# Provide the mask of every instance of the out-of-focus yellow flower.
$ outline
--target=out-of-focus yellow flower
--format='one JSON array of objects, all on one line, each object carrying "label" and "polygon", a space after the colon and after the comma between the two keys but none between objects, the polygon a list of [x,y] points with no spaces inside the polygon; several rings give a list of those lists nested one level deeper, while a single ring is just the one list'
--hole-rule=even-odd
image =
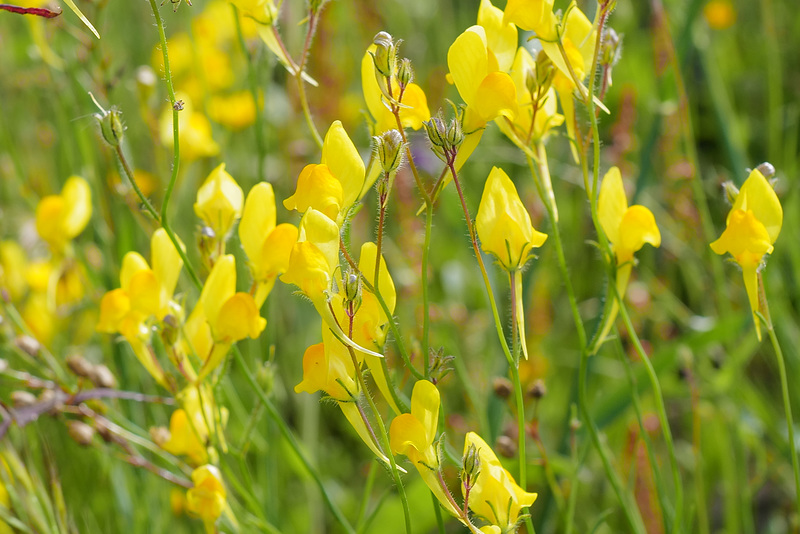
[{"label": "out-of-focus yellow flower", "polygon": [[248,91],[241,91],[228,95],[215,95],[210,98],[208,106],[209,116],[216,122],[231,130],[240,130],[248,127],[254,124],[256,116],[256,106],[252,94]]},{"label": "out-of-focus yellow flower", "polygon": [[[170,439],[161,445],[163,449],[174,455],[186,455],[192,465],[200,465],[208,461],[207,443],[211,434],[218,428],[224,428],[227,422],[228,412],[226,408],[217,409],[211,389],[205,386],[190,386],[180,392],[177,397],[179,402],[182,407],[174,411],[170,420]],[[223,435],[218,435],[221,440]]]},{"label": "out-of-focus yellow flower", "polygon": [[[157,188],[159,183],[158,178],[151,173],[141,169],[134,169],[133,174],[134,180],[144,196],[149,197]],[[130,191],[132,195],[127,177],[124,181],[117,172],[112,172],[107,176],[108,184],[117,191]]]},{"label": "out-of-focus yellow flower", "polygon": [[152,268],[142,256],[136,252],[128,252],[123,259],[120,275],[121,287],[108,292],[103,297],[100,304],[100,316],[97,331],[107,333],[121,333],[130,344],[137,357],[150,374],[164,386],[165,375],[149,346],[150,330],[147,324],[152,317],[159,321],[179,307],[171,300],[173,295],[183,263],[178,252],[162,227],[155,231],[151,239],[151,256]]},{"label": "out-of-focus yellow flower", "polygon": [[24,304],[21,311],[21,316],[30,329],[34,337],[41,343],[46,346],[50,345],[53,339],[57,329],[57,318],[52,307],[48,301],[47,294],[43,292],[38,292],[30,294]]},{"label": "out-of-focus yellow flower", "polygon": [[263,25],[272,25],[278,14],[278,10],[273,1],[274,0],[231,0],[234,5],[240,10],[243,16],[248,17]]},{"label": "out-of-focus yellow flower", "polygon": [[271,290],[277,277],[287,270],[292,249],[298,238],[298,229],[293,225],[287,223],[276,225],[276,214],[274,193],[271,184],[262,182],[253,187],[248,193],[238,231],[242,246],[248,258],[248,263],[255,286],[254,298],[257,308],[261,307]]},{"label": "out-of-focus yellow flower", "polygon": [[308,165],[303,170],[298,179],[295,193],[284,201],[284,207],[304,213],[310,208],[320,211],[338,224],[342,223],[350,207],[361,198],[372,184],[365,182],[365,166],[355,146],[344,129],[340,121],[334,121],[326,134],[323,144],[321,163]]},{"label": "out-of-focus yellow flower", "polygon": [[28,261],[25,252],[21,246],[14,241],[0,241],[0,287],[7,291],[12,301],[18,301],[24,294],[27,288],[26,274],[28,267]]},{"label": "out-of-focus yellow flower", "polygon": [[[176,98],[183,101],[183,110],[179,112],[179,138],[181,158],[186,161],[192,161],[200,158],[213,156],[219,154],[219,145],[213,140],[211,125],[207,118],[202,113],[195,111],[188,96],[184,94],[177,94]],[[159,126],[161,142],[165,147],[172,148],[174,144],[172,117],[172,109],[169,105],[161,115]]]},{"label": "out-of-focus yellow flower", "polygon": [[[620,298],[624,297],[634,260],[634,253],[643,247],[646,242],[655,247],[660,247],[661,236],[653,214],[648,208],[640,205],[628,206],[620,171],[617,167],[612,167],[605,175],[601,184],[598,201],[598,216],[600,224],[614,251],[616,258],[616,290]],[[613,298],[612,309],[607,313],[606,321],[599,339],[603,340],[609,332],[618,311],[618,302]]]},{"label": "out-of-focus yellow flower", "polygon": [[207,327],[205,338],[209,335],[213,343],[210,353],[197,352],[199,347],[193,347],[196,355],[204,362],[197,381],[202,380],[221,363],[233,343],[248,337],[257,338],[266,326],[266,320],[259,315],[259,309],[250,293],[236,292],[236,268],[234,255],[225,255],[216,262],[203,287],[198,302],[187,323],[193,322],[206,323]]},{"label": "out-of-focus yellow flower", "polygon": [[720,237],[710,245],[714,252],[721,255],[729,253],[742,269],[745,284],[758,338],[761,339],[760,323],[756,313],[759,309],[758,286],[758,270],[764,265],[765,255],[771,254],[782,227],[783,213],[780,202],[773,188],[758,169],[752,171],[740,190],[728,215],[725,230]]},{"label": "out-of-focus yellow flower", "polygon": [[194,487],[187,491],[187,511],[203,520],[207,534],[216,532],[214,525],[216,521],[222,514],[226,507],[226,493],[221,474],[215,466],[206,464],[194,470],[191,477]]},{"label": "out-of-focus yellow flower", "polygon": [[497,167],[493,167],[486,182],[476,218],[475,225],[483,250],[494,255],[511,277],[515,292],[515,316],[523,354],[528,359],[523,302],[521,269],[529,259],[533,248],[542,246],[549,236],[534,229],[528,212],[520,199],[513,183],[504,171]]},{"label": "out-of-focus yellow flower", "polygon": [[[538,495],[534,493],[527,492],[517,484],[509,472],[503,467],[490,447],[475,432],[470,432],[465,436],[464,453],[473,445],[477,450],[480,458],[480,471],[475,482],[470,491],[469,502],[469,508],[476,514],[496,526],[503,532],[513,532],[515,528],[521,509],[532,505]],[[487,532],[497,532],[492,529]]]},{"label": "out-of-focus yellow flower", "polygon": [[[383,99],[381,90],[376,79],[375,67],[371,54],[375,53],[376,45],[372,44],[362,58],[361,73],[362,89],[367,108],[373,120],[372,134],[376,135],[397,127],[396,119]],[[422,127],[422,122],[430,119],[430,114],[425,93],[420,86],[412,82],[406,86],[400,101],[405,107],[401,107],[399,114],[403,127],[417,130]],[[392,80],[392,94],[398,99],[400,95],[400,88],[396,80]]]},{"label": "out-of-focus yellow flower", "polygon": [[212,171],[198,190],[194,211],[197,216],[203,220],[214,232],[217,237],[224,240],[237,219],[241,217],[244,198],[242,189],[231,175],[225,171],[225,163],[222,163]]},{"label": "out-of-focus yellow flower", "polygon": [[91,191],[88,184],[82,177],[72,176],[65,183],[60,194],[47,196],[41,199],[36,209],[36,229],[41,238],[49,244],[55,253],[62,251],[67,244],[81,233],[88,223],[92,214]]},{"label": "out-of-focus yellow flower", "polygon": [[704,7],[703,14],[710,28],[717,30],[721,30],[729,28],[736,22],[737,14],[731,0],[710,0]]},{"label": "out-of-focus yellow flower", "polygon": [[303,380],[294,388],[296,393],[305,392],[311,394],[322,391],[336,401],[348,421],[364,442],[377,457],[388,464],[389,460],[374,440],[362,417],[363,412],[359,410],[358,402],[360,389],[351,358],[346,347],[333,338],[331,342],[321,343],[310,346],[305,352],[303,359]]},{"label": "out-of-focus yellow flower", "polygon": [[504,22],[511,22],[517,25],[521,29],[528,31],[534,31],[540,39],[553,41],[557,38],[556,29],[557,20],[553,12],[554,0],[508,0],[503,17]]},{"label": "out-of-focus yellow flower", "polygon": [[411,412],[393,418],[390,429],[390,442],[393,453],[406,455],[417,469],[423,480],[445,509],[457,518],[461,515],[446,494],[441,485],[439,476],[440,462],[434,443],[437,435],[440,395],[435,385],[426,380],[419,380],[413,387],[411,402]]},{"label": "out-of-focus yellow flower", "polygon": [[229,2],[224,0],[211,0],[205,4],[204,9],[196,16],[191,20],[192,32],[192,36],[196,42],[212,47],[221,48],[227,43],[234,41],[236,38],[236,29],[235,22]]},{"label": "out-of-focus yellow flower", "polygon": [[477,231],[481,241],[482,248],[496,257],[498,261],[507,271],[512,272],[522,268],[529,258],[533,247],[539,247],[547,240],[547,235],[537,231],[533,228],[529,214],[519,197],[514,184],[503,170],[497,167],[493,167],[486,182],[475,222]]}]

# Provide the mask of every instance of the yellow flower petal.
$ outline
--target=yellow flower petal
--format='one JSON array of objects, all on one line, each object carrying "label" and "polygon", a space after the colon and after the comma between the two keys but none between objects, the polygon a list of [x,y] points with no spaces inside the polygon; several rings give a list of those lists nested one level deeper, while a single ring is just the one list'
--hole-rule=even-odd
[{"label": "yellow flower petal", "polygon": [[735,210],[752,211],[755,218],[762,223],[769,235],[770,243],[774,244],[781,230],[783,218],[783,211],[779,200],[773,188],[758,170],[753,170],[748,178],[742,186],[729,214],[728,221]]},{"label": "yellow flower petal", "polygon": [[475,25],[469,28],[460,35],[449,48],[447,60],[450,73],[461,97],[468,106],[473,107],[477,104],[477,93],[479,87],[489,72],[486,37],[485,30],[480,26]]},{"label": "yellow flower petal", "polygon": [[553,0],[508,0],[504,13],[504,22],[512,22],[520,28],[524,30],[536,32],[537,36],[544,40],[553,40],[557,37],[555,29],[556,21],[553,11]]},{"label": "yellow flower petal", "polygon": [[238,233],[244,250],[251,263],[260,263],[264,236],[270,233],[275,228],[276,222],[276,209],[274,192],[271,183],[261,182],[252,187],[246,198],[242,215],[238,229]]},{"label": "yellow flower petal", "polygon": [[131,280],[135,274],[141,271],[150,269],[149,265],[143,257],[136,252],[130,251],[124,256],[120,273],[121,287],[127,291],[131,290],[130,289]]},{"label": "yellow flower petal", "polygon": [[517,30],[513,22],[504,21],[504,12],[492,4],[491,0],[481,0],[477,17],[477,23],[485,29],[488,47],[497,59],[498,67],[500,71],[508,72],[511,67],[518,45],[518,39]]},{"label": "yellow flower petal", "polygon": [[327,165],[310,164],[305,167],[298,178],[296,192],[282,203],[288,210],[296,210],[303,214],[311,208],[323,213],[335,222],[343,205],[343,198],[344,194],[342,185],[331,172]]},{"label": "yellow flower petal", "polygon": [[235,259],[233,255],[228,254],[218,259],[205,282],[198,301],[197,305],[203,308],[207,321],[212,327],[212,332],[218,320],[222,306],[227,300],[235,294],[236,290],[236,270]]},{"label": "yellow flower petal", "polygon": [[[152,269],[159,283],[160,289],[160,307],[158,314],[161,320],[168,311],[168,303],[175,290],[183,263],[178,251],[163,228],[159,228],[154,233],[151,239],[151,253]],[[184,249],[183,245],[179,242]]]},{"label": "yellow flower petal", "polygon": [[196,215],[212,228],[218,237],[224,238],[228,233],[237,219],[241,216],[244,197],[242,189],[230,174],[225,171],[225,166],[223,162],[210,173],[198,191],[197,196],[197,202],[193,205]]},{"label": "yellow flower petal", "polygon": [[360,197],[365,178],[365,166],[357,149],[339,120],[333,122],[325,136],[322,152],[321,163],[327,167],[332,175],[339,181],[342,193],[341,200],[341,209],[345,210],[354,204]]},{"label": "yellow flower petal", "polygon": [[63,222],[63,230],[68,239],[72,239],[81,233],[88,223],[92,214],[91,191],[87,182],[83,178],[76,176],[71,176],[65,183],[61,193],[67,208],[65,214]]},{"label": "yellow flower petal", "polygon": [[475,94],[476,103],[475,108],[478,113],[486,122],[501,116],[513,121],[516,117],[517,111],[517,97],[514,82],[508,74],[499,71],[488,74],[480,84]]},{"label": "yellow flower petal", "polygon": [[100,304],[100,317],[96,329],[100,332],[113,334],[119,331],[119,324],[130,310],[131,306],[130,300],[126,292],[121,289],[115,289],[106,293],[103,297]]},{"label": "yellow flower petal", "polygon": [[212,331],[216,339],[220,340],[224,343],[232,343],[248,337],[255,339],[260,335],[266,325],[266,320],[261,317],[252,296],[240,291],[227,300],[222,306],[216,320],[212,326]]},{"label": "yellow flower petal", "polygon": [[600,187],[598,202],[598,217],[602,228],[611,243],[619,243],[619,229],[624,215],[628,207],[627,200],[623,185],[621,174],[617,166],[610,168],[604,177]]}]

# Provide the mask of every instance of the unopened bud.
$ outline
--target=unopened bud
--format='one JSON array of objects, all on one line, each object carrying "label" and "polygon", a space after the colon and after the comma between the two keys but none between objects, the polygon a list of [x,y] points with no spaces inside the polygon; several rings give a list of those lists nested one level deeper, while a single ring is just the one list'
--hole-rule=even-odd
[{"label": "unopened bud", "polygon": [[722,184],[724,193],[728,202],[733,205],[739,193],[739,190],[732,181],[727,181]]},{"label": "unopened bud", "polygon": [[514,458],[517,454],[517,443],[510,436],[502,435],[498,437],[496,444],[496,449],[499,454],[507,458]]},{"label": "unopened bud", "polygon": [[106,365],[101,364],[93,366],[93,367],[89,377],[94,385],[99,388],[114,388],[116,385],[116,380],[114,375]]},{"label": "unopened bud", "polygon": [[[535,78],[534,83],[539,92],[540,95],[545,95],[551,86],[555,71],[555,67],[552,61],[546,53],[542,49],[536,57]],[[533,90],[529,85],[528,89],[532,92]]]},{"label": "unopened bud", "polygon": [[85,378],[89,378],[93,369],[93,365],[82,356],[78,355],[74,355],[66,358],[66,363],[71,372],[80,377]]},{"label": "unopened bud", "polygon": [[161,335],[165,345],[168,346],[173,346],[177,341],[180,333],[179,331],[180,325],[175,315],[167,314],[162,321],[162,326]]},{"label": "unopened bud", "polygon": [[423,121],[427,135],[433,147],[438,147],[443,148],[447,143],[447,128],[442,116],[434,116],[428,121]]},{"label": "unopened bud", "polygon": [[453,119],[448,126],[447,131],[447,142],[451,149],[457,150],[460,146],[464,139],[464,135],[462,127],[460,121],[456,119]]},{"label": "unopened bud", "polygon": [[362,303],[362,296],[361,277],[357,272],[349,269],[344,274],[343,285],[345,300],[345,305],[347,306],[348,314],[356,314]]},{"label": "unopened bud", "polygon": [[479,450],[473,442],[466,450],[462,459],[462,464],[463,468],[462,475],[462,480],[467,481],[467,480],[474,481],[479,476],[481,469],[481,463]]},{"label": "unopened bud", "polygon": [[268,394],[273,390],[275,377],[275,367],[268,361],[259,367],[256,373],[256,378],[257,382],[262,389],[264,391]]},{"label": "unopened bud", "polygon": [[404,88],[414,80],[414,74],[410,59],[405,58],[400,61],[397,72],[397,81],[400,87]]},{"label": "unopened bud", "polygon": [[28,391],[19,390],[11,393],[11,399],[12,403],[16,408],[20,408],[33,405],[37,402],[36,396]]},{"label": "unopened bud", "polygon": [[373,137],[378,158],[384,171],[388,173],[396,171],[402,162],[403,156],[404,142],[401,134],[396,128],[385,132],[379,136]]},{"label": "unopened bud", "polygon": [[602,43],[602,65],[614,65],[619,58],[621,39],[619,35],[611,28],[607,26]]},{"label": "unopened bud", "polygon": [[500,398],[504,399],[508,398],[511,394],[513,389],[513,385],[509,379],[504,377],[495,377],[492,384],[495,395]]},{"label": "unopened bud", "polygon": [[91,445],[95,431],[91,426],[81,421],[71,420],[67,422],[69,436],[80,445],[85,447]]},{"label": "unopened bud", "polygon": [[759,165],[755,168],[764,176],[764,178],[768,180],[773,177],[776,173],[776,169],[770,162],[764,162]]},{"label": "unopened bud", "polygon": [[538,400],[542,398],[547,394],[547,390],[545,382],[541,379],[537,379],[528,390],[528,395],[534,399]]},{"label": "unopened bud", "polygon": [[454,356],[445,354],[443,346],[437,350],[432,349],[431,347],[429,356],[430,360],[430,380],[435,384],[439,383],[452,369],[450,365],[455,358]]},{"label": "unopened bud", "polygon": [[124,127],[121,120],[121,112],[113,107],[110,110],[97,113],[93,115],[100,127],[101,133],[105,141],[112,147],[117,147],[122,141],[124,133]]},{"label": "unopened bud", "polygon": [[41,349],[41,345],[38,340],[28,335],[23,335],[15,338],[15,344],[18,348],[32,357],[37,357]]},{"label": "unopened bud", "polygon": [[162,426],[152,427],[149,429],[149,433],[152,440],[156,445],[162,448],[171,438],[171,433],[166,427]]},{"label": "unopened bud", "polygon": [[395,44],[391,35],[386,32],[380,31],[375,37],[372,43],[376,45],[376,49],[372,56],[374,65],[378,73],[385,77],[390,77],[394,74],[396,61],[395,50]]}]

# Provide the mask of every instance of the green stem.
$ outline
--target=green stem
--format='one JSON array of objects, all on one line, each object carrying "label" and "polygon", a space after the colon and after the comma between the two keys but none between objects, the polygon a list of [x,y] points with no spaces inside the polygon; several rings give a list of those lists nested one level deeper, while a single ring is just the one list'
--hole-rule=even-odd
[{"label": "green stem", "polygon": [[323,483],[320,475],[303,452],[298,442],[275,406],[259,385],[255,377],[249,368],[238,346],[234,346],[233,351],[236,361],[242,369],[248,382],[253,390],[261,400],[269,415],[277,425],[281,433],[294,451],[319,489],[326,505],[337,521],[348,534],[355,534],[355,531],[328,494]]},{"label": "green stem", "polygon": [[158,213],[140,189],[134,177],[133,172],[128,163],[123,153],[121,145],[116,145],[115,150],[125,174],[138,197],[149,214],[154,218],[156,222],[161,223],[161,219]]},{"label": "green stem", "polygon": [[180,107],[177,103],[172,80],[166,39],[163,22],[155,0],[149,0],[158,29],[163,58],[165,80],[172,109],[173,135],[174,152],[173,157],[172,174],[164,198],[161,211],[161,224],[180,256],[188,273],[194,284],[198,289],[202,287],[202,283],[190,263],[181,243],[171,228],[167,215],[169,203],[177,178],[180,167],[179,114]]},{"label": "green stem", "polygon": [[615,297],[619,305],[619,312],[625,324],[626,329],[638,355],[644,366],[652,388],[656,405],[656,410],[668,449],[670,457],[672,477],[675,488],[675,509],[672,532],[677,533],[682,532],[683,490],[670,426],[667,417],[662,393],[657,374],[648,355],[644,351],[638,336],[633,326],[625,304],[615,287]]},{"label": "green stem", "polygon": [[303,73],[318,19],[318,13],[313,11],[309,11],[308,20],[308,28],[300,61],[298,65],[295,77],[297,82],[298,94],[301,106],[306,122],[315,142],[321,151],[323,147],[323,140],[313,120],[309,106],[303,78]]},{"label": "green stem", "polygon": [[428,267],[432,229],[433,207],[432,201],[425,204],[426,210],[425,235],[422,254],[421,273],[421,280],[423,307],[423,325],[422,342],[423,374],[426,379],[430,378],[429,332],[430,328],[429,305],[429,292]]},{"label": "green stem", "polygon": [[763,323],[765,323],[777,360],[781,385],[782,396],[788,435],[788,443],[791,456],[796,492],[796,504],[798,513],[800,513],[800,468],[798,465],[798,456],[797,454],[793,420],[787,375],[785,361],[782,350],[769,314],[768,304],[765,293],[763,289],[763,280],[760,272],[759,276],[761,299],[761,305],[765,313],[764,315],[758,314]]},{"label": "green stem", "polygon": [[265,180],[264,165],[266,154],[266,146],[263,131],[263,119],[261,111],[260,100],[258,92],[258,77],[257,66],[252,55],[248,49],[244,38],[238,9],[235,4],[230,4],[233,11],[238,41],[246,60],[248,72],[248,81],[250,86],[250,90],[255,106],[255,134],[258,158],[257,164],[259,181]]}]

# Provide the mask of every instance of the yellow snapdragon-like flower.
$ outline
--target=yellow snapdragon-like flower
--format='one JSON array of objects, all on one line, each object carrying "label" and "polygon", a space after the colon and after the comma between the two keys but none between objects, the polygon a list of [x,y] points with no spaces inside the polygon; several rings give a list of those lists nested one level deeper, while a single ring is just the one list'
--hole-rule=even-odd
[{"label": "yellow snapdragon-like flower", "polygon": [[0,287],[7,291],[12,301],[17,301],[23,296],[28,286],[26,278],[26,274],[28,270],[28,260],[25,251],[17,242],[8,240],[0,241]]},{"label": "yellow snapdragon-like flower", "polygon": [[151,267],[143,257],[136,252],[128,252],[123,259],[120,275],[121,287],[108,292],[103,297],[100,304],[100,316],[97,331],[107,333],[121,333],[129,343],[137,357],[150,374],[164,386],[164,373],[149,346],[150,332],[148,325],[153,318],[158,321],[179,307],[171,300],[173,295],[183,263],[178,252],[164,229],[161,228],[155,231],[151,239]]},{"label": "yellow snapdragon-like flower", "polygon": [[244,199],[243,191],[235,180],[225,169],[225,163],[222,163],[211,172],[198,190],[196,203],[194,205],[194,210],[197,216],[204,221],[206,225],[210,227],[218,238],[224,239],[231,229],[237,219],[241,216]]},{"label": "yellow snapdragon-like flower", "polygon": [[197,468],[192,473],[191,477],[194,486],[187,491],[187,500],[186,507],[188,512],[202,519],[207,533],[216,533],[215,523],[222,514],[226,507],[226,491],[221,474],[217,467],[208,464]]},{"label": "yellow snapdragon-like flower", "polygon": [[540,247],[547,238],[546,234],[536,231],[532,225],[530,215],[520,199],[515,186],[506,173],[498,167],[493,167],[486,182],[476,218],[475,225],[484,250],[494,255],[503,268],[510,272],[520,269],[528,260],[534,247]]},{"label": "yellow snapdragon-like flower", "polygon": [[209,116],[216,122],[231,130],[238,131],[246,128],[254,124],[257,111],[256,104],[250,91],[239,91],[228,95],[214,95],[209,100],[208,106]]},{"label": "yellow snapdragon-like flower", "polygon": [[714,252],[721,255],[729,253],[742,269],[745,284],[758,338],[761,339],[760,323],[756,313],[759,309],[758,286],[758,271],[764,263],[765,255],[771,254],[782,227],[783,211],[775,191],[760,171],[756,169],[751,172],[738,194],[726,221],[726,229],[720,237],[710,245]]},{"label": "yellow snapdragon-like flower", "polygon": [[60,194],[47,196],[41,199],[36,209],[36,229],[40,237],[49,244],[54,252],[61,252],[67,244],[81,233],[88,223],[92,214],[91,191],[87,182],[82,177],[72,176],[65,183]]},{"label": "yellow snapdragon-like flower", "polygon": [[532,254],[532,249],[543,245],[548,236],[534,229],[528,212],[520,199],[513,183],[504,171],[497,167],[493,167],[486,182],[475,222],[476,228],[483,250],[494,255],[511,277],[515,292],[515,315],[522,351],[527,360],[528,355],[526,342],[521,270]]},{"label": "yellow snapdragon-like flower", "polygon": [[[208,462],[207,444],[209,437],[218,428],[224,428],[227,422],[228,413],[227,409],[223,407],[217,410],[213,395],[210,388],[206,385],[198,387],[191,385],[176,395],[181,407],[173,412],[170,421],[170,439],[160,445],[163,449],[174,455],[186,455],[193,466]],[[221,441],[225,437],[220,434],[218,437]]]},{"label": "yellow snapdragon-like flower", "polygon": [[557,37],[556,28],[557,20],[553,12],[554,0],[508,0],[504,13],[503,21],[507,22],[511,22],[517,25],[521,29],[528,31],[534,31],[540,39],[554,41]]},{"label": "yellow snapdragon-like flower", "polygon": [[434,384],[426,380],[419,380],[413,387],[411,402],[411,412],[393,418],[390,429],[390,442],[393,453],[407,456],[417,469],[423,480],[445,509],[457,518],[462,514],[454,505],[442,487],[439,475],[440,463],[434,442],[437,434],[440,399],[439,391]]},{"label": "yellow snapdragon-like flower", "polygon": [[374,440],[362,416],[363,412],[359,409],[358,402],[360,390],[352,360],[346,347],[336,339],[330,338],[324,343],[320,343],[310,346],[305,352],[303,359],[303,379],[294,389],[296,393],[304,392],[312,394],[322,390],[337,403],[348,421],[364,442],[377,457],[388,464],[389,460]]},{"label": "yellow snapdragon-like flower", "polygon": [[[512,476],[501,464],[492,450],[478,434],[470,432],[465,436],[464,453],[473,445],[477,450],[480,458],[480,471],[474,484],[471,488],[469,498],[469,508],[476,514],[499,528],[501,532],[514,532],[522,508],[532,505],[538,495],[534,493],[527,492],[517,484]],[[493,529],[486,532],[498,532]]]},{"label": "yellow snapdragon-like flower", "polygon": [[[361,73],[362,89],[367,108],[373,121],[372,128],[372,134],[377,135],[391,129],[397,128],[396,120],[391,110],[384,101],[380,87],[377,82],[374,61],[372,57],[378,47],[372,43],[362,58],[361,67]],[[411,82],[406,87],[400,101],[405,107],[401,107],[399,113],[401,123],[404,128],[421,129],[423,121],[429,120],[431,115],[427,102],[427,98],[422,88],[415,83]],[[392,93],[397,99],[400,95],[400,87],[394,79],[392,85]]]},{"label": "yellow snapdragon-like flower", "polygon": [[321,163],[306,165],[298,179],[295,193],[284,201],[284,207],[304,213],[310,208],[320,211],[338,224],[341,224],[350,207],[361,198],[372,184],[365,181],[365,166],[355,146],[344,129],[340,121],[334,121],[326,134],[323,144]]},{"label": "yellow snapdragon-like flower", "polygon": [[[655,247],[659,247],[661,243],[661,236],[653,214],[648,208],[640,205],[628,206],[627,198],[624,189],[621,174],[617,167],[612,167],[605,175],[601,184],[598,201],[598,218],[603,231],[611,244],[616,257],[616,290],[620,298],[624,298],[634,261],[634,253],[643,247],[646,242]],[[603,340],[611,329],[618,310],[618,302],[613,298],[611,308],[606,317],[606,321],[599,339]]]},{"label": "yellow snapdragon-like flower", "polygon": [[266,320],[260,316],[258,307],[250,293],[236,292],[236,267],[234,255],[225,255],[215,263],[203,287],[198,302],[187,323],[185,331],[191,345],[191,351],[204,362],[197,379],[201,381],[222,362],[232,344],[247,337],[257,338],[266,326]]},{"label": "yellow snapdragon-like flower", "polygon": [[248,264],[253,280],[256,285],[253,295],[257,308],[261,307],[269,294],[278,276],[287,270],[292,249],[298,238],[298,230],[294,225],[286,223],[276,226],[276,214],[274,193],[271,184],[262,182],[253,187],[248,194],[244,205],[244,209],[238,229],[240,240],[248,259]]}]

